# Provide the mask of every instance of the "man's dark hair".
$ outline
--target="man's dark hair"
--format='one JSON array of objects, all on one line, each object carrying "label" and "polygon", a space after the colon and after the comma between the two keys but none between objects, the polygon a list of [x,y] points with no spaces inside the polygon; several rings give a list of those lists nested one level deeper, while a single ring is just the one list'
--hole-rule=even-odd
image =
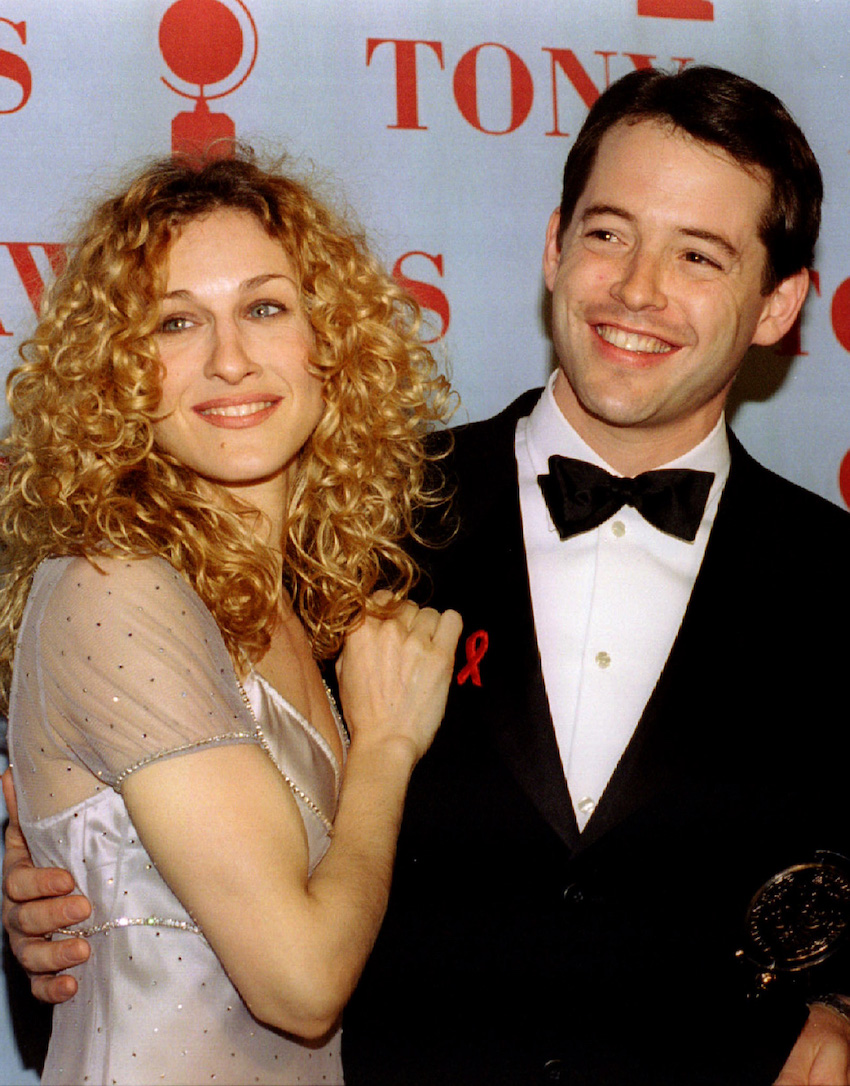
[{"label": "man's dark hair", "polygon": [[699,141],[720,148],[746,170],[767,174],[772,195],[758,230],[768,252],[763,287],[766,294],[787,277],[812,265],[819,228],[823,186],[819,165],[803,133],[776,96],[747,79],[716,67],[699,65],[671,73],[656,69],[641,69],[624,76],[604,92],[591,109],[566,161],[560,212],[562,233],[566,228],[590,176],[602,138],[615,124],[654,121],[683,131]]}]

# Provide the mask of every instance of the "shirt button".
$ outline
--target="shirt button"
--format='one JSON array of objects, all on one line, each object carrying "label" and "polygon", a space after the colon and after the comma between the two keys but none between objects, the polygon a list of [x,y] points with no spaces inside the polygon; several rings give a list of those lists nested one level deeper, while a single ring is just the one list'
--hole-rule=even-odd
[{"label": "shirt button", "polygon": [[557,1083],[562,1081],[563,1077],[563,1065],[561,1060],[555,1059],[546,1062],[543,1068],[543,1077],[542,1081],[545,1083]]},{"label": "shirt button", "polygon": [[592,814],[596,806],[595,802],[591,797],[585,796],[580,799],[577,804],[577,808],[580,813],[584,815]]},{"label": "shirt button", "polygon": [[600,669],[604,669],[609,667],[611,663],[611,657],[609,653],[604,651],[599,651],[595,657],[595,662]]},{"label": "shirt button", "polygon": [[567,886],[563,893],[563,899],[566,905],[571,906],[580,905],[584,900],[584,893],[579,885],[574,883]]},{"label": "shirt button", "polygon": [[622,538],[626,532],[626,526],[622,521],[618,520],[613,522],[611,528],[613,535],[617,538]]}]

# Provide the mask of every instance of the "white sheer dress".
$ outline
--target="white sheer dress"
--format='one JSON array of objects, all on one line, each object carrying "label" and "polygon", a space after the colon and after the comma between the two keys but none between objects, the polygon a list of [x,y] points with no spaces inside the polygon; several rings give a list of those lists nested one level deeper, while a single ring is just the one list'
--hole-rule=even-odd
[{"label": "white sheer dress", "polygon": [[341,1084],[338,1031],[324,1043],[306,1044],[257,1022],[249,1012],[198,928],[158,873],[138,839],[120,794],[126,776],[155,759],[184,756],[213,744],[253,743],[267,750],[295,794],[308,836],[311,872],[325,853],[337,801],[341,769],[321,735],[256,674],[244,683],[249,709],[215,621],[194,591],[165,561],[99,561],[103,574],[82,558],[61,558],[42,562],[35,575],[17,645],[9,719],[9,742],[22,825],[37,864],[67,867],[93,906],[93,916],[78,928],[91,934],[92,957],[74,972],[81,986],[74,999],[54,1009],[53,1029],[43,1080],[48,1083],[208,1083]]}]

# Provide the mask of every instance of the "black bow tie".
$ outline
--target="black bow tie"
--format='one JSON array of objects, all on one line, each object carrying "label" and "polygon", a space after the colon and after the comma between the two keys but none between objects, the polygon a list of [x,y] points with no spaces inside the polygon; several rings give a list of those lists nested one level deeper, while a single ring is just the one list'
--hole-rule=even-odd
[{"label": "black bow tie", "polygon": [[688,541],[695,539],[714,477],[713,473],[686,469],[664,469],[647,472],[632,478],[617,477],[598,467],[580,460],[554,455],[548,459],[550,474],[537,476],[551,516],[562,539],[591,530],[603,523],[625,504],[633,506],[650,523],[662,531]]}]

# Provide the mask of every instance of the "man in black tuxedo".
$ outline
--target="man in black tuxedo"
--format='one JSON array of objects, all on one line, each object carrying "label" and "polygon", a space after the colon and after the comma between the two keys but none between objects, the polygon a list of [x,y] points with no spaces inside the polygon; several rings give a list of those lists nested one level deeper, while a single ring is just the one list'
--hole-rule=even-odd
[{"label": "man in black tuxedo", "polygon": [[[543,261],[559,367],[546,389],[527,394],[494,419],[458,430],[445,469],[454,492],[450,542],[425,554],[434,605],[460,609],[467,633],[444,725],[410,785],[387,920],[344,1020],[343,1053],[348,1086],[522,1086],[550,1082],[593,1084],[723,1084],[848,1082],[847,974],[840,952],[827,956],[846,921],[850,878],[837,854],[850,855],[846,781],[850,739],[836,709],[845,690],[834,641],[850,606],[850,516],[757,466],[726,429],[722,409],[749,345],[772,345],[792,327],[805,298],[820,216],[821,175],[805,139],[777,99],[749,82],[716,69],[692,68],[678,74],[638,71],[612,86],[593,107],[567,161],[562,205],[549,222]],[[49,975],[73,948],[22,937],[78,919],[73,898],[5,908],[15,947],[44,998],[66,998],[74,981]],[[68,890],[57,873],[36,872],[14,838],[9,847],[7,890],[16,901]]]},{"label": "man in black tuxedo", "polygon": [[[803,135],[774,96],[728,73],[695,67],[677,75],[638,71],[611,87],[592,110],[566,164],[562,205],[549,222],[543,259],[559,368],[545,391],[528,393],[496,418],[458,430],[449,469],[458,534],[430,560],[435,605],[461,611],[466,642],[444,725],[411,782],[385,926],[344,1020],[343,1057],[349,1086],[389,1084],[730,1084],[774,1082],[807,1019],[806,999],[850,989],[838,957],[802,976],[779,970],[761,994],[744,918],[753,895],[772,877],[829,849],[850,855],[847,791],[848,731],[836,709],[845,696],[843,669],[830,661],[830,644],[850,613],[850,516],[757,465],[726,430],[722,408],[749,345],[773,345],[792,327],[805,297],[819,220],[821,180]],[[847,1079],[847,1028],[839,998],[815,1008],[782,1082],[845,1083]],[[785,956],[812,954],[798,881],[793,905],[761,910],[755,934],[789,921],[794,935]],[[642,481],[633,491],[585,466],[548,460],[561,454],[630,478],[663,466],[691,472]],[[835,930],[846,920],[850,882],[828,865],[839,885]]]}]

